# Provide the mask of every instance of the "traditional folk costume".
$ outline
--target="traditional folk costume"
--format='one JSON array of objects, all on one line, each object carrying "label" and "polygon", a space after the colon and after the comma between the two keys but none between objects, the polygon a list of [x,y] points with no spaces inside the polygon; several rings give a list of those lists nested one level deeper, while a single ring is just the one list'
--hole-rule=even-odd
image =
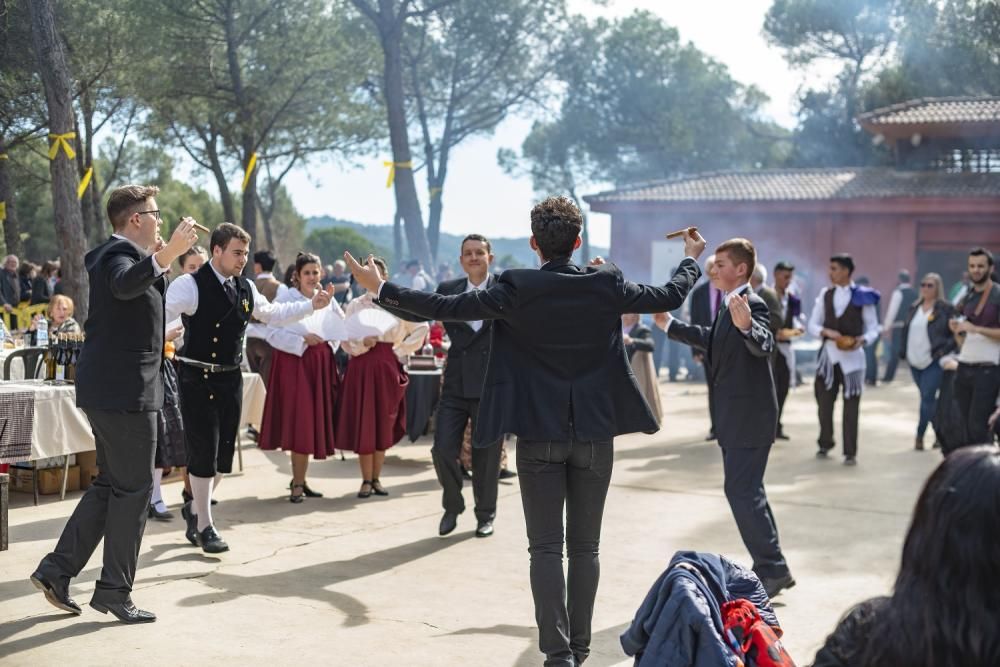
[{"label": "traditional folk costume", "polygon": [[[361,455],[387,450],[403,438],[406,431],[406,412],[405,397],[409,378],[403,367],[407,356],[420,348],[428,331],[427,323],[413,323],[400,320],[393,328],[379,337],[375,346],[366,352],[362,340],[347,340],[342,345],[351,356],[343,382],[335,438],[337,448],[350,450]],[[369,292],[347,303],[345,314],[347,319],[364,309],[378,308]]]},{"label": "traditional folk costume", "polygon": [[[334,453],[336,405],[341,383],[334,354],[339,342],[331,341],[316,345],[307,345],[304,336],[320,328],[317,320],[327,317],[344,318],[344,313],[334,300],[329,307],[304,319],[280,326],[269,326],[266,341],[273,348],[263,421],[258,441],[260,448],[266,450],[281,449],[323,460]],[[277,303],[310,302],[298,289],[292,288],[278,296]]]},{"label": "traditional folk costume", "polygon": [[242,375],[240,367],[246,328],[252,317],[271,324],[300,319],[314,311],[311,302],[272,304],[244,277],[226,278],[208,261],[196,273],[178,277],[169,287],[166,298],[167,322],[186,314],[183,355],[178,355],[180,388],[188,471],[194,500],[181,511],[187,521],[187,539],[212,554],[229,549],[213,527],[211,512],[211,496],[223,473],[231,472],[242,407]]},{"label": "traditional folk costume", "polygon": [[820,427],[818,456],[823,457],[834,447],[833,428],[833,411],[837,393],[842,387],[844,403],[843,416],[843,449],[847,462],[853,462],[857,454],[858,420],[866,366],[864,346],[875,342],[880,334],[876,309],[881,296],[876,290],[853,283],[849,285],[828,287],[817,297],[808,326],[809,333],[822,339],[823,328],[839,331],[842,335],[864,339],[864,345],[854,350],[840,350],[834,340],[824,339],[819,353],[815,382],[815,391],[818,407]]}]

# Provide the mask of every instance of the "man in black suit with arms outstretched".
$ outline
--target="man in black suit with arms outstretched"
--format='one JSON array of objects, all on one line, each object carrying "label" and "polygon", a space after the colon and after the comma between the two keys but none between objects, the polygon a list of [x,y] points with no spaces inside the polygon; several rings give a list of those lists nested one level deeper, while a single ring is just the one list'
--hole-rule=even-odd
[{"label": "man in black suit with arms outstretched", "polygon": [[197,237],[191,218],[181,220],[167,244],[158,236],[161,219],[155,199],[159,189],[154,186],[127,185],[112,191],[106,209],[114,231],[113,237],[87,254],[85,260],[90,279],[89,316],[85,324],[86,340],[76,370],[76,403],[89,418],[95,439],[99,474],[70,517],[54,551],[44,557],[30,579],[53,606],[78,615],[83,612],[68,592],[69,581],[81,571],[103,537],[104,541],[103,567],[90,604],[101,613],[111,613],[126,624],[156,621],[155,614],[135,608],[130,596],[152,488],[158,412],[163,406],[163,382],[161,374],[164,340],[164,273],[173,261],[195,244]]},{"label": "man in black suit with arms outstretched", "polygon": [[756,252],[750,240],[736,238],[722,244],[716,249],[712,285],[724,292],[723,306],[710,327],[684,323],[666,314],[656,316],[657,325],[665,328],[669,337],[704,352],[717,438],[723,457],[725,493],[745,545],[753,559],[753,567],[770,597],[795,584],[780,548],[775,520],[767,500],[763,480],[770,449],[775,439],[777,419],[777,402],[771,367],[771,356],[775,347],[767,304],[751,289],[749,281],[756,263]]},{"label": "man in black suit with arms outstretched", "polygon": [[[626,358],[620,317],[624,313],[661,313],[680,307],[700,273],[696,260],[706,244],[699,234],[685,236],[686,257],[669,283],[659,288],[628,282],[614,264],[581,268],[572,263],[571,254],[581,244],[582,214],[567,197],[550,197],[531,210],[531,245],[542,261],[541,270],[517,269],[504,272],[490,288],[447,297],[407,289],[382,281],[371,259],[362,267],[349,253],[344,255],[358,283],[377,294],[381,303],[430,319],[446,321],[493,320],[492,342],[473,446],[493,444],[506,433],[516,433],[518,470],[529,544],[531,585],[539,630],[539,645],[548,665],[578,666],[590,653],[591,622],[599,575],[598,549],[602,516],[612,470],[612,438],[630,432],[656,432],[658,425],[642,397]],[[562,570],[564,504],[567,518],[568,586]]]}]

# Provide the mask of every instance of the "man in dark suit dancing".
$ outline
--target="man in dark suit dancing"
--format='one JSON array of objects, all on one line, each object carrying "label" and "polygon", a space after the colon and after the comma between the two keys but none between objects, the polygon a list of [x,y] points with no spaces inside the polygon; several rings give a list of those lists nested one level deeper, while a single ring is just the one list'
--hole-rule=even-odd
[{"label": "man in dark suit dancing", "polygon": [[[686,257],[669,283],[660,288],[628,282],[614,264],[581,268],[572,263],[571,254],[581,244],[582,214],[567,197],[551,197],[532,209],[530,244],[542,260],[541,270],[508,270],[490,288],[447,297],[407,289],[382,281],[371,258],[363,267],[349,254],[344,255],[358,283],[379,295],[380,302],[431,319],[446,321],[493,320],[492,341],[473,446],[492,445],[506,432],[518,435],[517,462],[529,544],[531,585],[539,630],[539,645],[548,665],[578,665],[589,655],[593,610],[599,575],[598,549],[603,511],[612,469],[614,436],[635,432],[655,432],[658,427],[631,374],[625,354],[620,316],[624,313],[652,313],[678,309],[701,272],[695,260],[706,245],[700,235],[685,236]],[[562,570],[564,505],[567,519],[568,586]]]},{"label": "man in dark suit dancing", "polygon": [[44,557],[30,579],[53,606],[78,615],[83,612],[68,592],[69,581],[81,571],[103,537],[104,541],[103,568],[90,604],[96,611],[111,613],[126,624],[156,621],[155,614],[135,608],[130,596],[152,488],[158,412],[163,404],[163,382],[160,376],[164,342],[164,273],[172,262],[198,241],[191,218],[182,219],[166,245],[159,236],[160,216],[155,199],[159,189],[154,186],[127,185],[112,191],[106,209],[114,231],[113,237],[87,254],[85,263],[90,277],[89,317],[85,325],[87,338],[76,369],[76,402],[89,419],[95,437],[99,475],[81,499],[52,553]]},{"label": "man in dark suit dancing", "polygon": [[657,324],[666,329],[669,336],[704,352],[711,383],[711,400],[715,406],[716,432],[723,456],[725,492],[742,538],[753,559],[753,567],[770,597],[795,584],[780,548],[775,520],[767,499],[763,481],[769,453],[775,438],[777,418],[777,403],[770,361],[775,342],[769,327],[769,313],[765,302],[750,289],[749,280],[756,263],[756,253],[751,241],[733,238],[716,248],[713,284],[725,293],[724,304],[711,327],[687,324],[665,314],[657,316]]},{"label": "man in dark suit dancing", "polygon": [[[467,423],[471,418],[474,430],[477,422],[479,402],[489,354],[492,331],[492,320],[466,322],[445,322],[445,328],[451,341],[444,376],[441,398],[436,411],[436,424],[432,454],[436,472],[443,491],[442,503],[444,512],[439,528],[439,535],[447,535],[456,528],[458,515],[466,509],[462,493],[464,475],[458,461]],[[501,439],[472,450],[473,493],[477,523],[476,537],[492,536],[497,503]],[[494,258],[489,241],[482,235],[470,234],[461,243],[461,265],[468,277],[441,282],[436,291],[440,295],[453,295],[490,288],[497,280],[488,270]]]}]

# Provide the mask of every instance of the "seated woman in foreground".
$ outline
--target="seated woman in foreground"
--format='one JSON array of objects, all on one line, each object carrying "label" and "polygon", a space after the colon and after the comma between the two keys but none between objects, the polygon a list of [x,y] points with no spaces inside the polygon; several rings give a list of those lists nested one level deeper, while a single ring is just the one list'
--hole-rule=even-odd
[{"label": "seated woman in foreground", "polygon": [[862,602],[847,613],[816,656],[814,667],[992,667],[1000,664],[1000,588],[997,584],[997,565],[1000,561],[1000,532],[997,528],[1000,511],[1000,449],[990,446],[962,448],[948,456],[931,475],[918,500],[903,549],[901,565],[892,596],[875,598]]}]

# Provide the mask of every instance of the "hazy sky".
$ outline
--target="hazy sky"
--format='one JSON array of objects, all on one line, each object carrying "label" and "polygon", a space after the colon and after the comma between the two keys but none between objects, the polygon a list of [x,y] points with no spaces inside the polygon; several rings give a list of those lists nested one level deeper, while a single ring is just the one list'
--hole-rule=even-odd
[{"label": "hazy sky", "polygon": [[[727,65],[735,79],[746,84],[755,84],[772,98],[765,113],[784,127],[795,126],[795,94],[804,81],[830,77],[834,70],[829,66],[816,68],[809,73],[789,68],[778,50],[769,46],[762,35],[763,18],[772,0],[701,0],[694,2],[659,0],[612,0],[603,8],[587,0],[568,0],[572,10],[591,16],[620,17],[640,8],[661,15],[666,22],[678,28],[683,41],[691,41],[703,51]],[[459,234],[476,232],[495,237],[515,237],[528,235],[528,212],[535,198],[530,179],[509,177],[497,166],[496,155],[498,148],[518,148],[532,125],[529,118],[508,118],[491,137],[470,139],[453,151],[445,190],[442,229]],[[391,156],[366,158],[358,167],[319,162],[288,176],[285,180],[296,207],[306,216],[327,215],[360,222],[380,224],[391,223],[394,210],[393,192],[385,187],[386,171],[381,162]],[[610,237],[610,217],[596,213],[592,218],[592,243],[607,247]],[[425,175],[417,172],[417,185],[426,206]]]}]

